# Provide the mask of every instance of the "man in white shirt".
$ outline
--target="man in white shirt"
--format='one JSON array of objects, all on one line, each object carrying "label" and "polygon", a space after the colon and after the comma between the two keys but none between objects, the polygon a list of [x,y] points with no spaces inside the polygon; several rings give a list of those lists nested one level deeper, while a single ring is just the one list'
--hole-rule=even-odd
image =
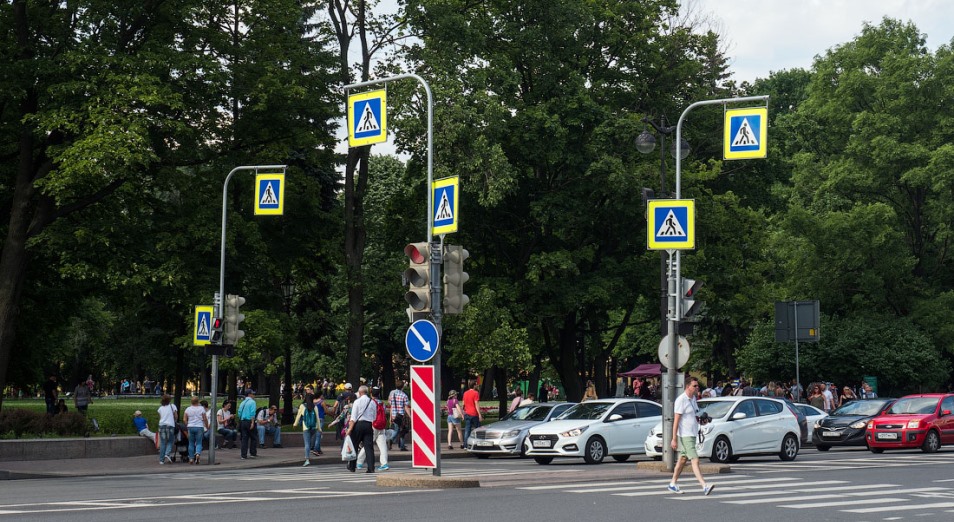
[{"label": "man in white shirt", "polygon": [[[366,452],[368,462],[372,463],[375,461],[374,448],[373,428],[372,424],[376,417],[377,412],[376,405],[368,395],[368,388],[365,384],[358,388],[358,397],[353,403],[347,431],[347,435],[351,437],[352,443],[357,452],[360,443]],[[347,462],[349,471],[356,472],[357,459]],[[374,473],[374,466],[369,464],[366,473]]]},{"label": "man in white shirt", "polygon": [[[217,413],[217,419],[218,433],[224,437],[222,450],[230,446],[233,450],[236,446],[238,432],[235,428],[235,418],[231,411],[232,402],[226,400]],[[230,445],[225,444],[230,442]]]},{"label": "man in white shirt", "polygon": [[834,397],[830,389],[831,384],[825,383],[823,394],[824,398],[824,409],[826,413],[833,410],[834,402]]},{"label": "man in white shirt", "polygon": [[705,495],[709,495],[713,489],[715,485],[707,485],[702,475],[699,465],[699,459],[696,449],[696,440],[699,429],[697,418],[698,414],[698,406],[695,398],[699,388],[699,380],[694,377],[689,377],[686,381],[685,393],[681,394],[676,398],[674,408],[673,434],[671,442],[672,449],[678,451],[678,460],[675,465],[671,482],[667,488],[671,493],[682,494],[681,490],[677,485],[678,479],[687,460],[690,460],[693,471]]}]

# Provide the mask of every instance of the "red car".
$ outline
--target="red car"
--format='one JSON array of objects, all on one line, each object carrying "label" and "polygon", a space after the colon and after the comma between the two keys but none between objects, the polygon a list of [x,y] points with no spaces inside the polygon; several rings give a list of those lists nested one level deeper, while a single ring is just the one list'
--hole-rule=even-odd
[{"label": "red car", "polygon": [[902,397],[883,413],[870,421],[867,426],[866,441],[871,453],[881,453],[886,449],[903,449],[918,448],[927,453],[937,452],[942,444],[954,444],[954,394],[920,394]]}]

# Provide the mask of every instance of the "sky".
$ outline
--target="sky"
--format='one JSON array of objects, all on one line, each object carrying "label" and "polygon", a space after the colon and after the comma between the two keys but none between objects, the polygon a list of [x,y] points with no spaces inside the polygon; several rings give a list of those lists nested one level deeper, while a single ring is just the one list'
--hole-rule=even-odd
[{"label": "sky", "polygon": [[730,61],[730,68],[737,83],[767,77],[771,72],[794,68],[810,69],[815,56],[824,54],[826,50],[849,41],[861,33],[864,21],[877,25],[886,16],[914,23],[927,38],[926,45],[932,52],[941,45],[949,43],[954,35],[954,1],[950,0],[690,0],[684,3],[702,14],[710,14],[714,22],[713,30],[722,35]]}]

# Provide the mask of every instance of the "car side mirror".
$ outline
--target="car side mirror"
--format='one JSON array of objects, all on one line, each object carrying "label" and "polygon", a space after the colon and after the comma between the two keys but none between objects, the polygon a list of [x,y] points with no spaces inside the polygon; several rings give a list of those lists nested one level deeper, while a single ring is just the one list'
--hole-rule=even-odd
[{"label": "car side mirror", "polygon": [[622,416],[619,414],[611,414],[607,420],[609,422],[614,422],[622,419]]},{"label": "car side mirror", "polygon": [[941,416],[948,416],[952,414],[952,411],[950,410],[943,410],[941,414],[943,415]]},{"label": "car side mirror", "polygon": [[732,420],[739,420],[747,418],[747,414],[743,412],[737,412],[732,416]]}]

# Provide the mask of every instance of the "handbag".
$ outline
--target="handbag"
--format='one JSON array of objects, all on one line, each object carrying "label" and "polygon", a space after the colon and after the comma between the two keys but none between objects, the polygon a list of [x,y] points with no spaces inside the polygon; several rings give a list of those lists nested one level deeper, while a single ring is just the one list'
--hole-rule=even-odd
[{"label": "handbag", "polygon": [[342,446],[341,457],[342,455],[342,461],[346,462],[357,459],[357,454],[354,447],[353,443],[350,437],[346,437]]}]

